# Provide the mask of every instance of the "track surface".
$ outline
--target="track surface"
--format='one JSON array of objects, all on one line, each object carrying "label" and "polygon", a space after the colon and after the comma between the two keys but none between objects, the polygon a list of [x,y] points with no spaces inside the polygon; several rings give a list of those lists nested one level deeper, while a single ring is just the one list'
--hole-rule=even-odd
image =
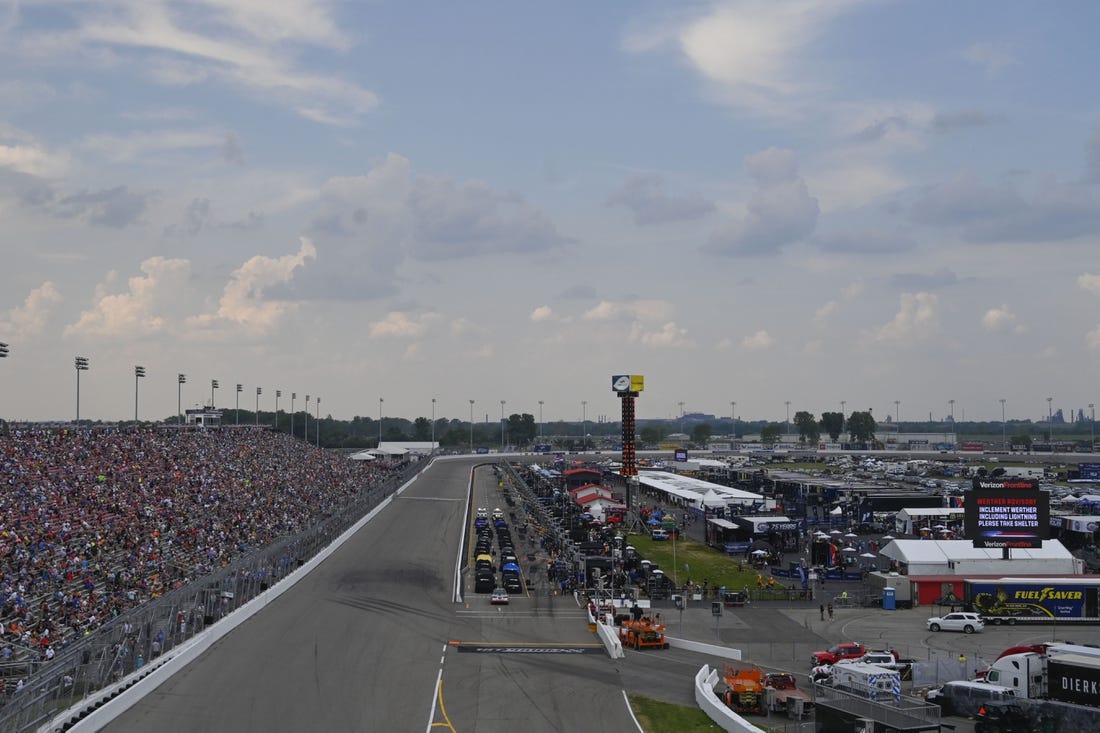
[{"label": "track surface", "polygon": [[[439,461],[339,550],[287,592],[104,729],[112,733],[221,731],[312,732],[449,730],[458,733],[506,731],[637,730],[624,701],[618,666],[604,654],[566,652],[555,644],[590,644],[595,641],[572,597],[550,596],[536,577],[529,594],[514,595],[508,607],[491,607],[487,597],[466,593],[464,603],[453,602],[454,564],[462,541],[472,461]],[[547,643],[536,651],[464,653],[450,642]],[[486,467],[474,472],[474,505],[500,504],[493,472]]]}]

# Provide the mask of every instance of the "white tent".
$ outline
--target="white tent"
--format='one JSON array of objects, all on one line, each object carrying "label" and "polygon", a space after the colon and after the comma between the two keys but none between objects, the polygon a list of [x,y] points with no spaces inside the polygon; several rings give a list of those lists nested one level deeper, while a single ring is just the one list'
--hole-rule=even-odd
[{"label": "white tent", "polygon": [[726,499],[712,489],[705,493],[700,499],[700,503],[707,508],[722,508],[726,506]]},{"label": "white tent", "polygon": [[372,461],[376,459],[376,456],[368,450],[353,453],[350,457],[351,460],[360,461]]},{"label": "white tent", "polygon": [[906,569],[904,574],[912,575],[993,574],[1011,571],[1018,574],[1043,574],[1062,575],[1079,573],[1078,560],[1057,540],[1045,540],[1041,549],[1012,549],[1010,561],[1002,559],[1002,549],[974,548],[971,540],[893,540],[878,551],[882,556],[895,560]]}]

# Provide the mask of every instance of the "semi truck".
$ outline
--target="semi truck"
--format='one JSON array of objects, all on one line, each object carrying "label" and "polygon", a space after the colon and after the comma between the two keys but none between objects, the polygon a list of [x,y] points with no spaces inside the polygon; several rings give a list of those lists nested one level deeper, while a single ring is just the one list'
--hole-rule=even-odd
[{"label": "semi truck", "polygon": [[[1080,646],[1072,644],[1050,644],[1038,651],[1028,651],[1000,656],[986,672],[985,678],[990,684],[1012,689],[1015,695],[1014,702],[1037,729],[1050,733],[1077,733],[1096,730],[1096,723],[1100,716],[1100,648]],[[975,725],[975,730],[991,733],[1015,729],[983,720],[981,726]]]},{"label": "semi truck", "polygon": [[1075,645],[1049,645],[1044,653],[1028,652],[1007,655],[995,660],[985,674],[985,682],[1012,688],[1017,698],[1032,699],[1050,699],[1080,705],[1100,707],[1100,648],[1083,647]]},{"label": "semi truck", "polygon": [[1069,578],[1012,578],[964,580],[964,600],[990,624],[1073,622],[1100,623],[1100,579],[1073,577]]}]

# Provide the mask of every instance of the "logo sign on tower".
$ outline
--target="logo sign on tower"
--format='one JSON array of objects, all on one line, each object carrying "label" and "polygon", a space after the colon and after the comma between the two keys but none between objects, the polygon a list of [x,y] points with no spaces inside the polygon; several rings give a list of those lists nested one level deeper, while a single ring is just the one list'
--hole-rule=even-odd
[{"label": "logo sign on tower", "polygon": [[628,392],[640,392],[644,390],[644,375],[612,375],[612,390],[619,393]]}]

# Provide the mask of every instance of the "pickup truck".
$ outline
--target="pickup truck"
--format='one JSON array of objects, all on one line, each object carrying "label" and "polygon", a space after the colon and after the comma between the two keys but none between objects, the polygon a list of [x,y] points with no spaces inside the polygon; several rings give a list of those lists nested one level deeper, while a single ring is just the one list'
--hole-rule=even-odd
[{"label": "pickup truck", "polygon": [[849,660],[841,660],[839,664],[856,663],[871,664],[900,672],[902,681],[910,681],[912,677],[912,666],[916,659],[900,658],[890,651],[869,651],[861,657]]},{"label": "pickup truck", "polygon": [[854,660],[867,654],[867,650],[862,644],[856,643],[841,643],[831,647],[827,650],[813,652],[811,656],[811,666],[832,665],[841,660],[850,659]]}]

